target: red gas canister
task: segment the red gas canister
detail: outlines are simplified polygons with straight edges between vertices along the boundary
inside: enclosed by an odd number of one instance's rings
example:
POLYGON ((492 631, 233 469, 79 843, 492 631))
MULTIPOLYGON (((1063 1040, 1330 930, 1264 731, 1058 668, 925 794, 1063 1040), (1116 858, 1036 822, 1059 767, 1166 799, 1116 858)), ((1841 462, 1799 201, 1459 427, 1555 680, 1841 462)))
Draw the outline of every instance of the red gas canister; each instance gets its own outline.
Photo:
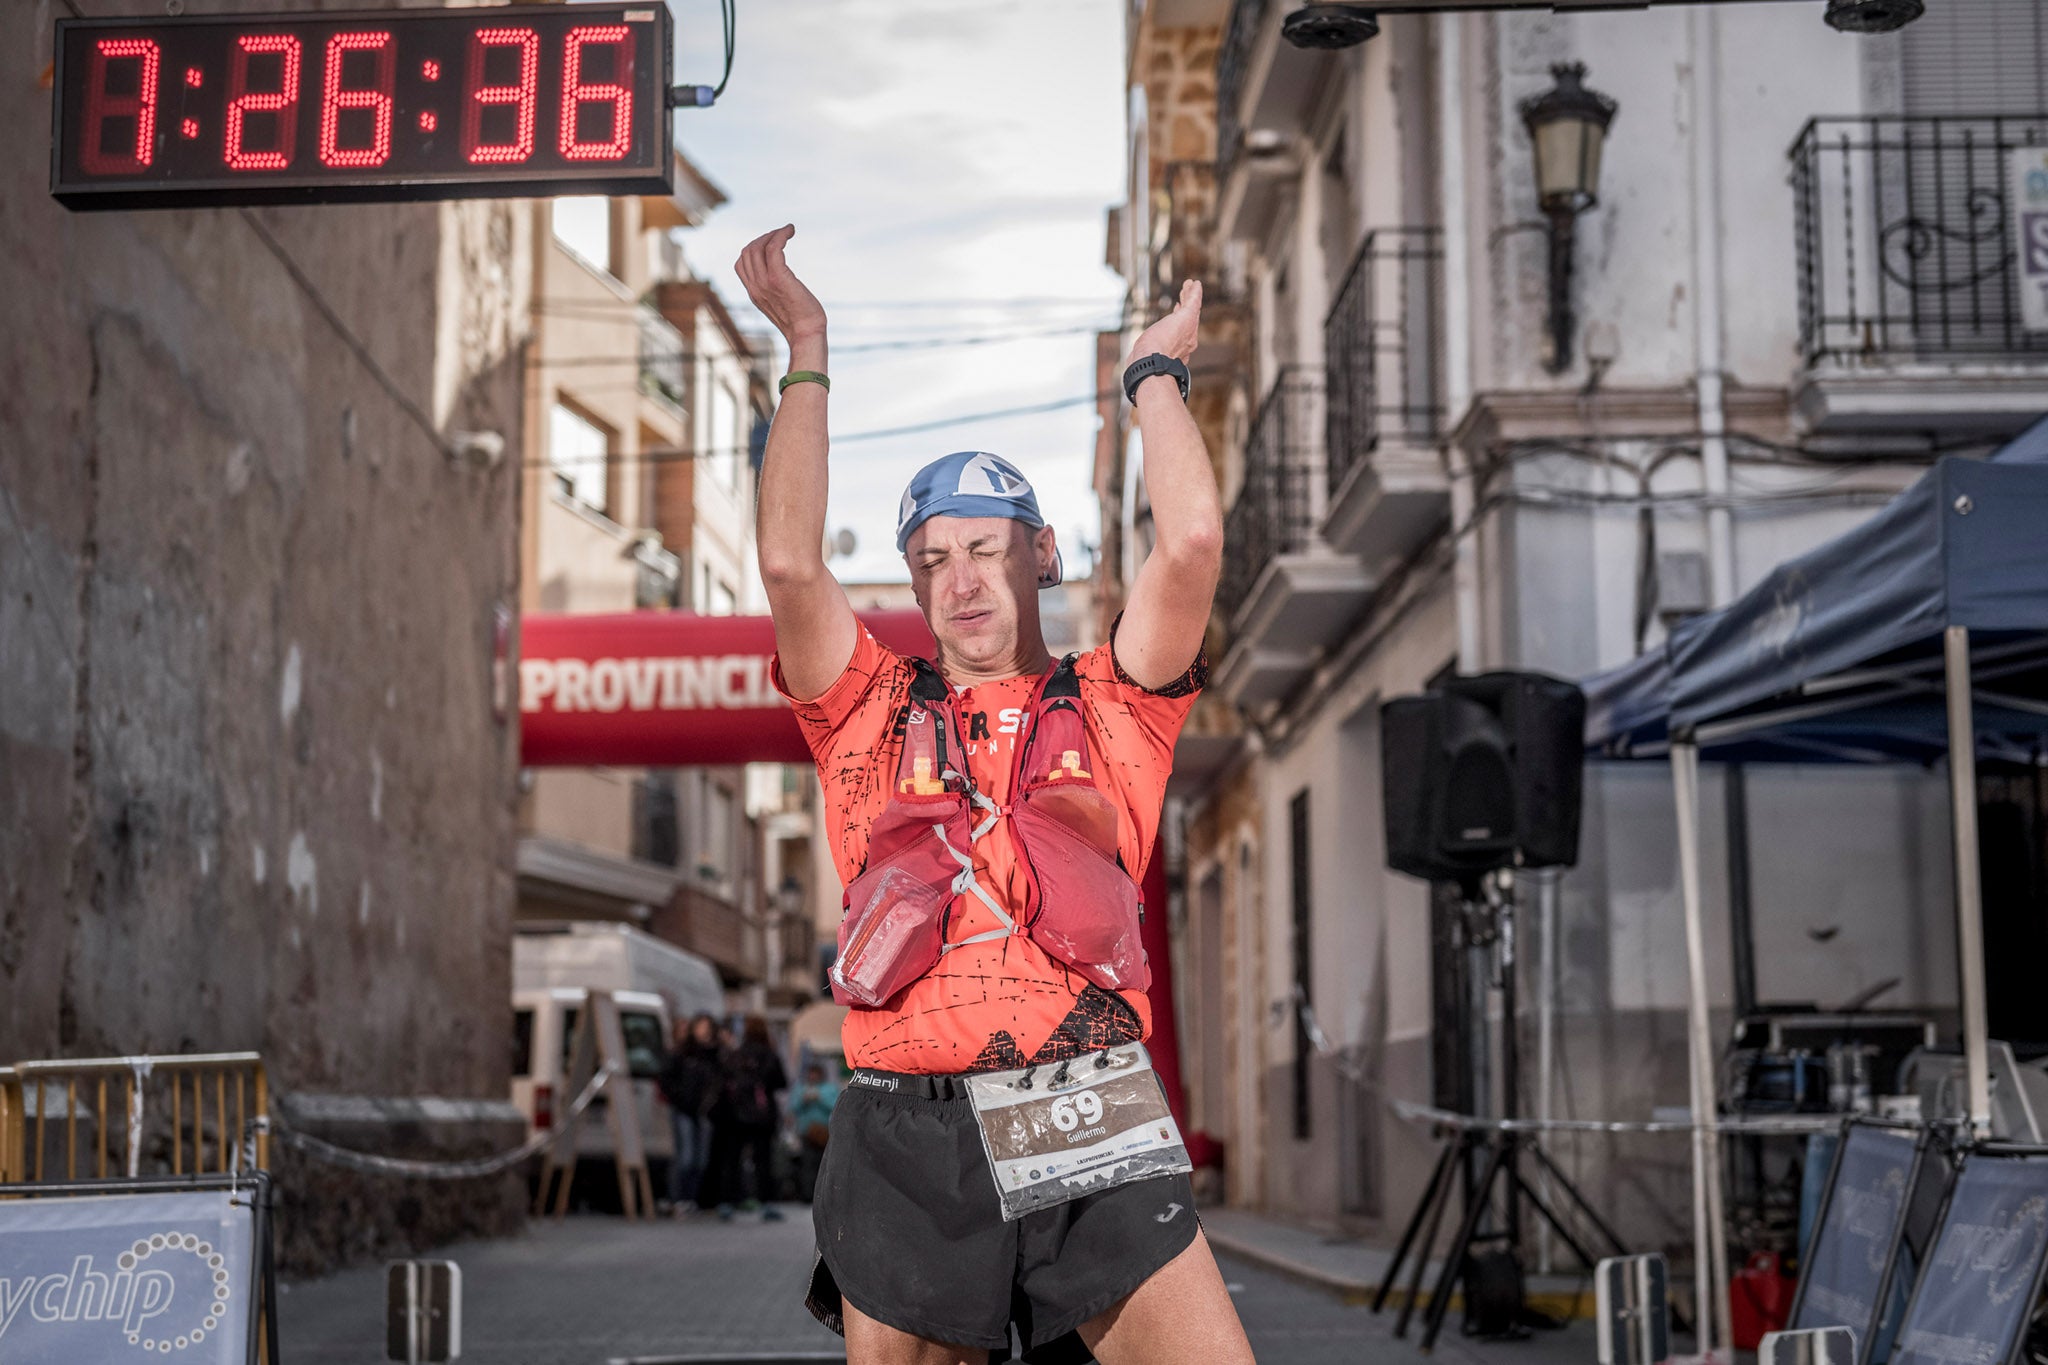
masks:
POLYGON ((1786 1324, 1796 1285, 1795 1278, 1785 1273, 1777 1252, 1761 1251, 1752 1254, 1742 1268, 1731 1275, 1730 1292, 1732 1344, 1736 1350, 1756 1350, 1765 1334, 1782 1329, 1786 1324))

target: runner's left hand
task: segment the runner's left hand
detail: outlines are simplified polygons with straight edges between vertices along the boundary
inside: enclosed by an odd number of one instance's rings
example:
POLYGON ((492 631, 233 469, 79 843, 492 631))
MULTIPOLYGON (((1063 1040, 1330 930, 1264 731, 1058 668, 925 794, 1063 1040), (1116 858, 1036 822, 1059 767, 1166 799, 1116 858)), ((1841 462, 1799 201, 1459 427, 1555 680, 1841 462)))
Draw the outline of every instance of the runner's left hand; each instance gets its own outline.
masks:
POLYGON ((1153 323, 1139 336, 1126 360, 1126 365, 1151 354, 1163 354, 1184 362, 1191 358, 1197 346, 1202 287, 1196 279, 1183 282, 1177 304, 1169 314, 1153 323))

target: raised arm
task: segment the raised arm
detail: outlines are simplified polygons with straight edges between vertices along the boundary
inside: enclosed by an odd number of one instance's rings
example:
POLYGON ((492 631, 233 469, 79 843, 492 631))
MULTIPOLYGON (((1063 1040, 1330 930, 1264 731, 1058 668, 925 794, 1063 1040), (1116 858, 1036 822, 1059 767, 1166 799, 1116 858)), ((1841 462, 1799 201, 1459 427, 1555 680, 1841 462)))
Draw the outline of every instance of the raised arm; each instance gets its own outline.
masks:
MULTIPOLYGON (((1171 375, 1156 375, 1140 381, 1135 394, 1135 410, 1142 442, 1145 482, 1156 531, 1156 544, 1137 574, 1115 642, 1116 658, 1128 677, 1147 688, 1167 687, 1184 673, 1199 655, 1220 572, 1223 532, 1219 492, 1203 439, 1171 375)), ((1201 284, 1187 280, 1172 312, 1146 329, 1133 347, 1126 364, 1157 352, 1187 362, 1195 351, 1201 300, 1201 284)))
MULTIPOLYGON (((768 436, 758 483, 756 541, 759 563, 774 623, 777 651, 785 683, 799 700, 821 696, 846 668, 858 637, 858 623, 841 587, 826 567, 823 550, 828 481, 827 390, 815 382, 798 382, 783 391, 768 436)), ((790 350, 790 371, 827 372, 826 312, 787 264, 783 249, 796 230, 791 224, 755 239, 743 249, 735 268, 752 302, 782 334, 790 350)))

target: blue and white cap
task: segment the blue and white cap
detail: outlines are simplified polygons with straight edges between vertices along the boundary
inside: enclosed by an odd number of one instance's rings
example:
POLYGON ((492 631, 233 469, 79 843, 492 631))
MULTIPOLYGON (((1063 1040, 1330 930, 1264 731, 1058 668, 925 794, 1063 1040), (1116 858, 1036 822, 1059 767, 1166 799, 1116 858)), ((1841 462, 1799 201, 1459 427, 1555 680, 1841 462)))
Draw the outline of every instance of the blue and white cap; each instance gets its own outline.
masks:
POLYGON ((953 452, 925 466, 911 479, 901 502, 896 540, 899 553, 907 550, 907 541, 918 526, 933 516, 1000 517, 1018 520, 1035 529, 1045 525, 1031 483, 1009 462, 988 452, 953 452))

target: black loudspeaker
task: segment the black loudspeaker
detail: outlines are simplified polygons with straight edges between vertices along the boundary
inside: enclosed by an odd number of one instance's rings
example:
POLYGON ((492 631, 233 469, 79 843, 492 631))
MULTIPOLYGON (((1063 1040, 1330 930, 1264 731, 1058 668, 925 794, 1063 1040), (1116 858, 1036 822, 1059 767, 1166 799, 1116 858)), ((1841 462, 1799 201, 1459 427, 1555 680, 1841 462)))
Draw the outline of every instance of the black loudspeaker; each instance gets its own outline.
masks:
POLYGON ((1430 693, 1388 701, 1381 707, 1383 799, 1388 866, 1427 880, 1463 881, 1500 868, 1568 866, 1577 861, 1583 769, 1584 695, 1576 685, 1540 674, 1503 672, 1450 679, 1430 693))

